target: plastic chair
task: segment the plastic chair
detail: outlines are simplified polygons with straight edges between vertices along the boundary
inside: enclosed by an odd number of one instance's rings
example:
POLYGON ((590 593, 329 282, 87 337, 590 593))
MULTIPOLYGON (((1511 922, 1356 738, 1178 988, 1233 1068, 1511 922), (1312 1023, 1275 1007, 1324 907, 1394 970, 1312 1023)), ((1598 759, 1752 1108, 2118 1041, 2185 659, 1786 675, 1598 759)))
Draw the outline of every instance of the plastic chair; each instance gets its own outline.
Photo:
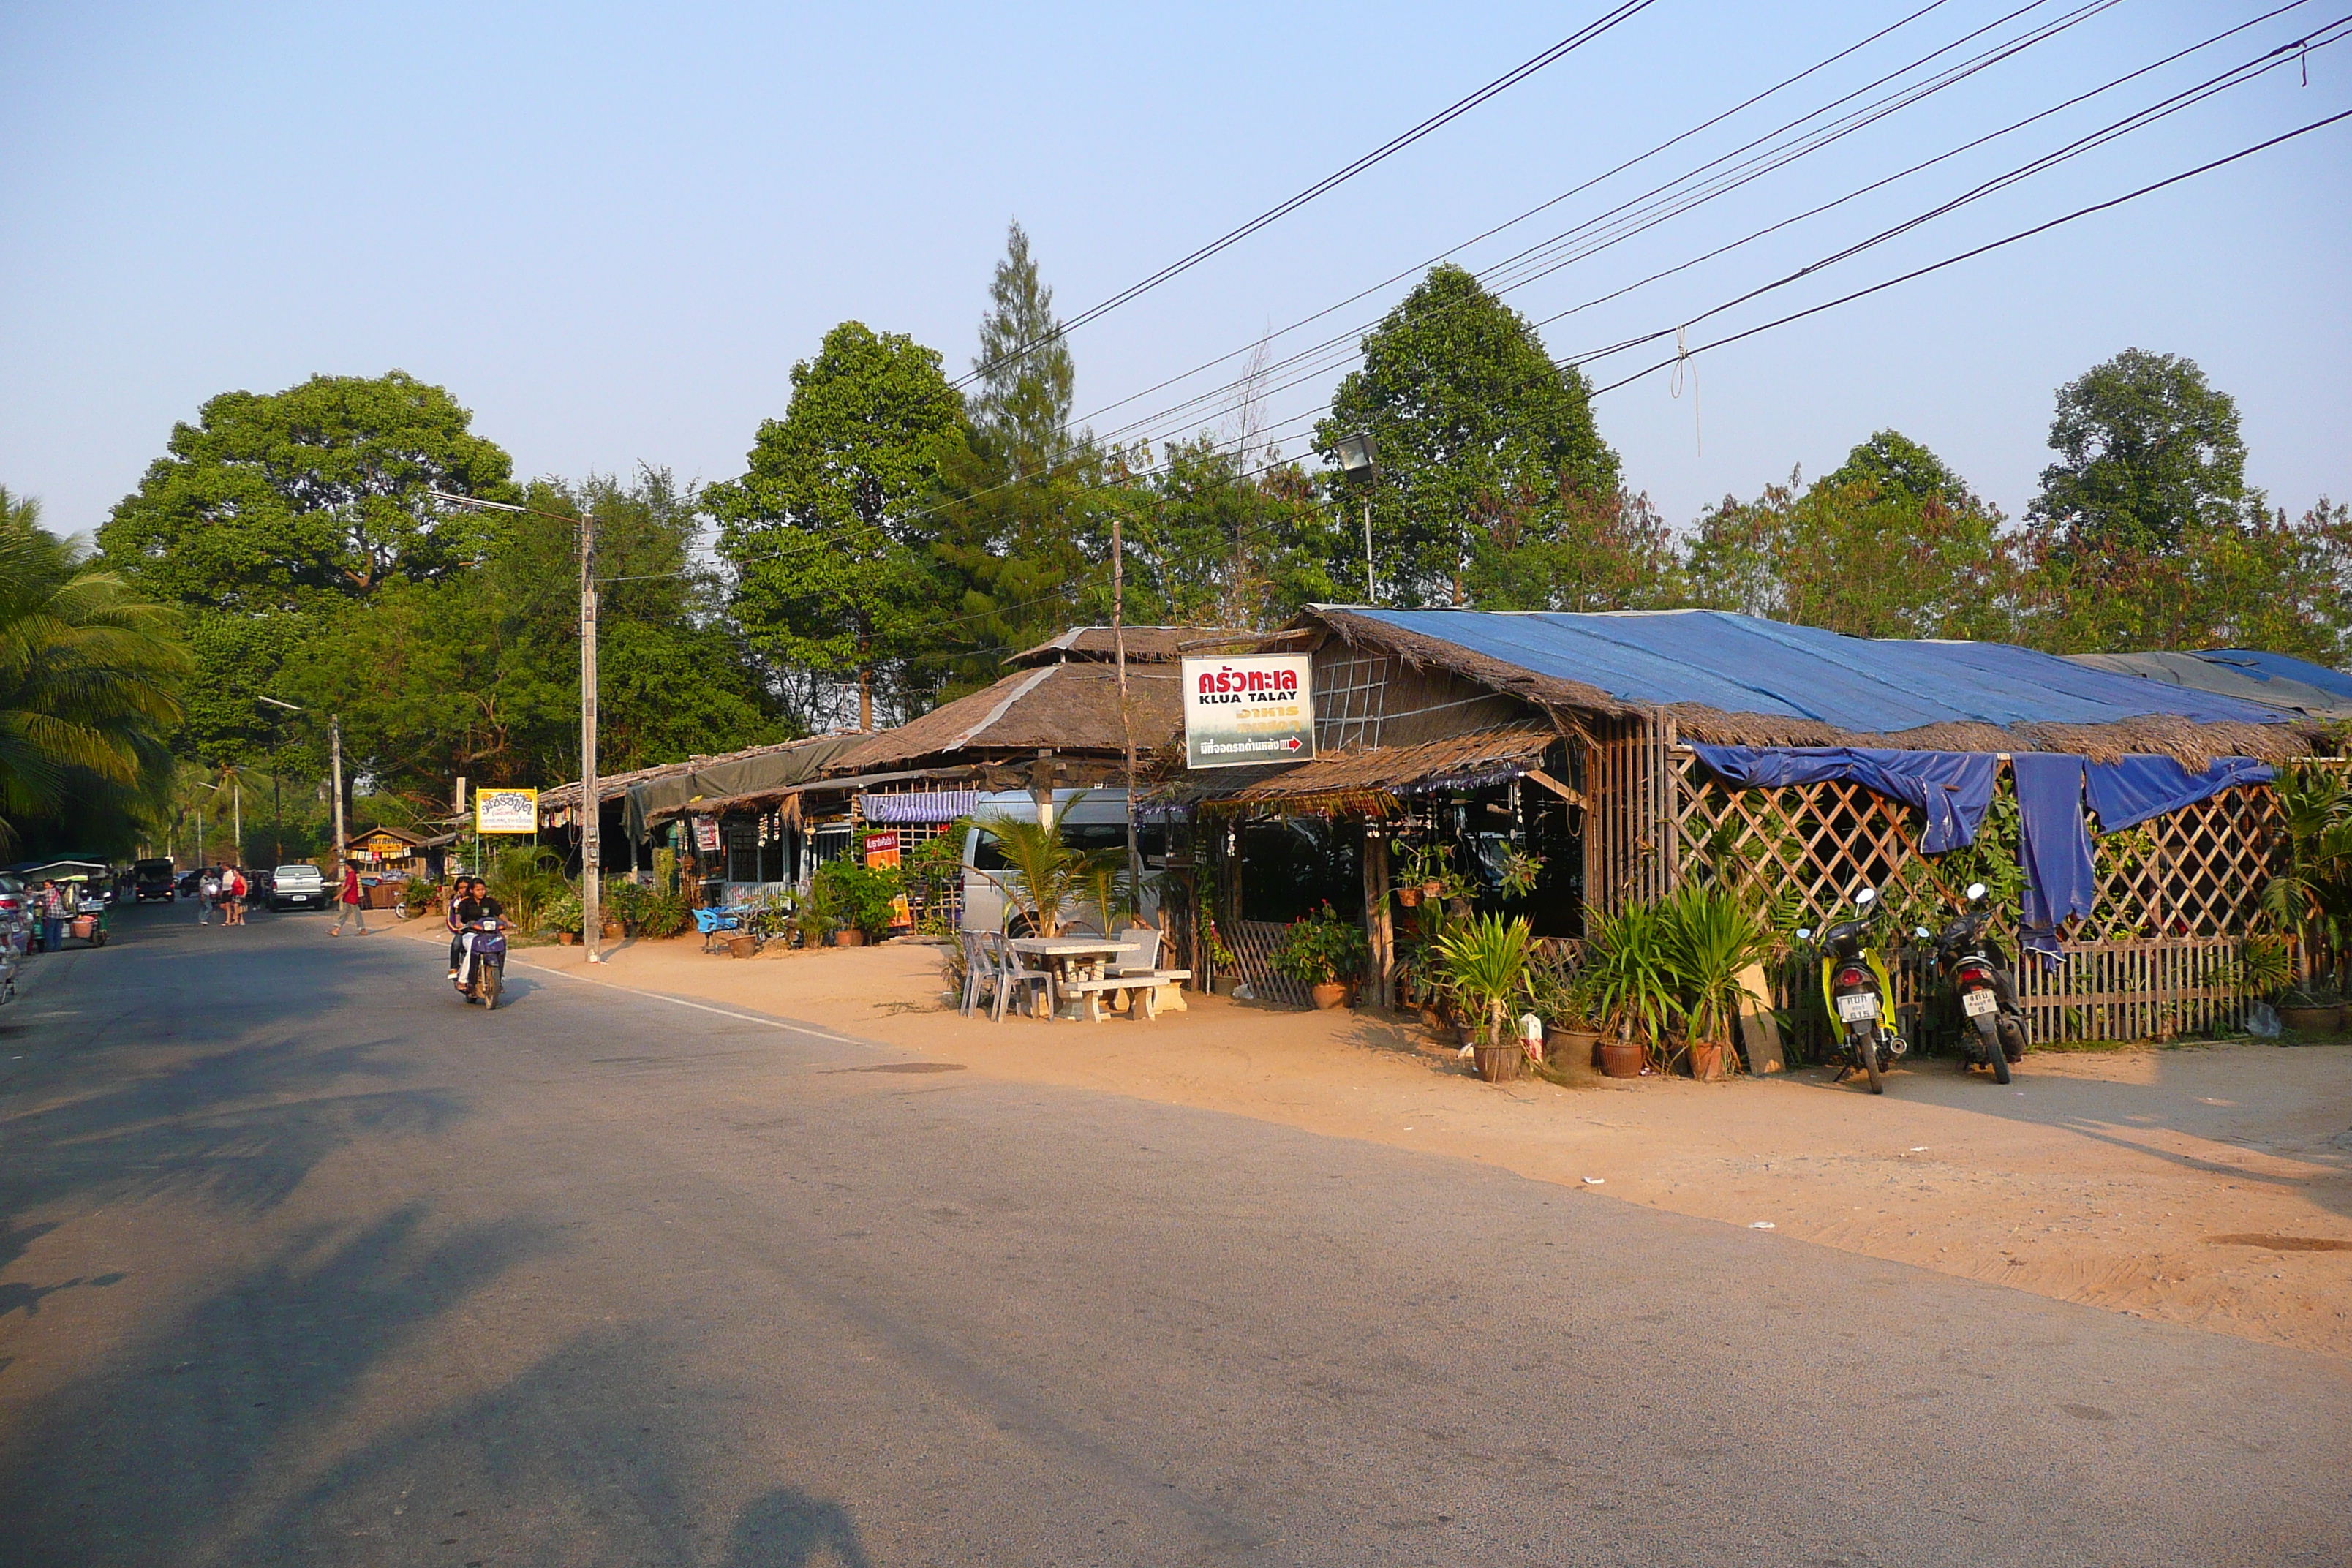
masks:
POLYGON ((706 953, 713 952, 721 935, 743 929, 740 911, 736 910, 707 907, 695 909, 692 912, 698 930, 704 939, 704 950, 706 953))
POLYGON ((989 932, 960 931, 957 935, 963 951, 965 970, 960 1009, 961 1015, 969 1018, 979 1005, 982 990, 993 991, 999 980, 999 963, 989 932))
MULTIPOLYGON (((1049 1016, 1055 991, 1055 977, 1050 967, 1030 968, 1024 955, 1012 948, 1009 939, 997 937, 992 939, 998 945, 997 987, 992 1008, 992 1020, 1001 1022, 1008 998, 1016 989, 1034 991, 1035 996, 1043 998, 1049 1016)), ((1034 997, 1031 1005, 1033 1016, 1039 1012, 1034 997)))

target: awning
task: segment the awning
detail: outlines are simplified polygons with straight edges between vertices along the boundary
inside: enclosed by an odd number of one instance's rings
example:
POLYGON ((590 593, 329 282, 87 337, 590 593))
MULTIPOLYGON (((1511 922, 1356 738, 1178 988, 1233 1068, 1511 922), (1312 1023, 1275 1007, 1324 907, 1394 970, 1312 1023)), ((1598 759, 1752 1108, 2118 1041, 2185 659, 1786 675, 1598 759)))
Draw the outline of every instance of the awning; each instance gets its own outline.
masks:
POLYGON ((943 823, 971 815, 977 808, 982 792, 975 790, 953 790, 860 795, 860 814, 869 822, 887 824, 943 823))
POLYGON ((1309 762, 1277 767, 1201 771, 1187 775, 1171 795, 1160 814, 1192 804, 1220 810, 1263 807, 1392 815, 1399 809, 1399 796, 1504 783, 1539 767, 1545 752, 1560 736, 1548 728, 1515 727, 1477 731, 1412 745, 1346 749, 1309 762))

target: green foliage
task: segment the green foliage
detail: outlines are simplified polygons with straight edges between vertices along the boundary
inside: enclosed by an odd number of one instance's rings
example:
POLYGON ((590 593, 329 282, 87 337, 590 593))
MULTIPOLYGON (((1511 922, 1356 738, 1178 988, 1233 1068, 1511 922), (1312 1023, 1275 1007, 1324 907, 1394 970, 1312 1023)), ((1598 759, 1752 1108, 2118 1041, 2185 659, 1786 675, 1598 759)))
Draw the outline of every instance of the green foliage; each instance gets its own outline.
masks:
POLYGON ((692 906, 684 891, 674 889, 665 891, 657 889, 646 899, 637 916, 637 934, 651 939, 667 939, 680 935, 694 925, 692 906))
POLYGON ((1084 900, 1091 858, 1064 842, 1056 830, 1028 817, 991 816, 981 826, 996 842, 1007 866, 1005 871, 983 873, 1003 890, 1008 906, 1041 936, 1055 937, 1084 900))
POLYGON ((76 831, 89 836, 72 847, 100 850, 126 847, 138 822, 159 817, 173 777, 165 739, 181 715, 180 694, 192 665, 170 612, 141 601, 117 573, 100 569, 39 525, 37 504, 0 490, 0 848, 76 831), (31 833, 37 820, 54 831, 31 833))
POLYGON ((1043 283, 1024 231, 1016 220, 1008 226, 1006 256, 996 265, 990 290, 990 307, 982 321, 980 354, 973 363, 979 387, 972 399, 971 420, 975 447, 1010 473, 1034 474, 1061 460, 1069 451, 1068 427, 1075 382, 1075 363, 1053 310, 1052 290, 1043 283))
POLYGON ((783 419, 762 422, 742 479, 709 488, 704 502, 720 523, 719 551, 739 573, 734 611, 755 645, 793 665, 829 676, 866 679, 882 670, 892 685, 904 684, 907 661, 924 649, 945 608, 950 590, 929 553, 930 526, 915 513, 938 488, 942 458, 960 442, 961 397, 943 374, 939 353, 898 334, 880 334, 850 321, 828 332, 815 358, 793 366, 792 399, 783 419))
POLYGON ((440 886, 431 879, 421 876, 410 876, 404 883, 401 889, 401 901, 404 911, 412 919, 427 912, 440 902, 442 896, 440 886))
POLYGON ((1932 451, 1893 429, 1882 429, 1851 450, 1844 463, 1823 481, 1833 488, 1862 486, 1881 496, 1903 496, 1917 501, 1936 500, 1949 509, 1963 510, 1976 504, 1976 498, 1962 479, 1932 451))
POLYGON ((1340 918, 1328 900, 1318 911, 1286 925, 1274 945, 1269 960, 1277 973, 1305 984, 1317 985, 1354 980, 1360 976, 1370 958, 1369 945, 1361 930, 1353 922, 1340 918))
POLYGON ((1646 496, 1617 489, 1596 492, 1566 479, 1544 489, 1516 492, 1498 503, 1471 537, 1471 554, 1465 576, 1466 596, 1481 609, 1583 612, 1672 606, 1688 596, 1674 534, 1646 496))
POLYGON ((2288 849, 2288 865, 2266 881, 2261 895, 2262 909, 2279 934, 2301 939, 2306 973, 2340 971, 2352 939, 2352 790, 2338 769, 2299 764, 2285 771, 2274 789, 2288 849))
POLYGON ((1487 1044, 1499 1044, 1506 1034, 1512 1007, 1520 997, 1532 995, 1528 984, 1531 931, 1525 918, 1505 919, 1490 914, 1451 923, 1434 941, 1435 952, 1451 992, 1475 1018, 1487 1044))
POLYGON ((1314 437, 1317 449, 1329 457, 1344 434, 1368 431, 1378 443, 1379 476, 1373 490, 1376 555, 1381 566, 1381 603, 1411 606, 1452 603, 1463 587, 1479 531, 1535 498, 1573 493, 1607 496, 1618 489, 1618 461, 1594 427, 1585 377, 1552 361, 1532 326, 1458 266, 1439 265, 1362 342, 1363 364, 1343 380, 1314 437))
POLYGON ((526 933, 541 930, 551 910, 565 897, 576 898, 563 874, 562 858, 550 848, 520 843, 498 851, 486 876, 490 893, 501 905, 506 918, 526 933))
POLYGON ((2242 939, 2238 958, 2239 978, 2247 990, 2255 995, 2271 996, 2286 985, 2291 976, 2289 952, 2283 937, 2258 932, 2242 939))
POLYGON ((1778 942, 1773 927, 1753 904, 1729 889, 1690 882, 1660 901, 1658 908, 1664 965, 1675 987, 1675 1007, 1692 1042, 1729 1044, 1744 994, 1741 974, 1768 957, 1778 942))
POLYGON ((1678 1012, 1679 989, 1670 966, 1670 936, 1657 905, 1630 902, 1618 911, 1594 914, 1588 921, 1586 961, 1575 982, 1575 994, 1586 1014, 1622 1038, 1642 1041, 1645 1046, 1664 1041, 1678 1012))
POLYGON ((538 913, 535 928, 549 932, 569 932, 578 936, 584 929, 584 906, 578 891, 567 889, 549 901, 538 913))
POLYGON ((895 915, 895 900, 904 892, 904 883, 898 868, 866 867, 845 855, 821 866, 812 879, 811 898, 816 908, 828 919, 863 932, 871 939, 887 931, 895 915))
POLYGON ((2049 441, 2060 459, 2043 470, 2041 492, 2028 510, 2029 521, 2055 535, 2070 554, 2095 559, 2116 551, 2176 552, 2192 531, 2233 525, 2262 510, 2262 498, 2244 482, 2245 452, 2233 398, 2210 385, 2201 369, 2187 358, 2128 349, 2060 389, 2049 441))

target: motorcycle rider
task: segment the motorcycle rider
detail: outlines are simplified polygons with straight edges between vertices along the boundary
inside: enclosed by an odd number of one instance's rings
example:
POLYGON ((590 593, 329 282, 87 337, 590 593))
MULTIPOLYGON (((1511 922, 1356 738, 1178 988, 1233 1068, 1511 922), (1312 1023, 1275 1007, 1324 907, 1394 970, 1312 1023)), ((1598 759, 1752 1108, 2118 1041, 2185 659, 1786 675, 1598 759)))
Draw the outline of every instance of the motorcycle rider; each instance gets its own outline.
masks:
POLYGON ((466 927, 478 907, 473 903, 474 890, 479 884, 475 879, 460 876, 453 882, 446 912, 445 922, 451 934, 448 957, 450 980, 457 980, 462 960, 466 927))
POLYGON ((460 965, 464 980, 470 980, 471 938, 477 926, 488 926, 495 931, 502 921, 502 906, 489 892, 485 882, 476 878, 473 884, 473 893, 466 902, 466 930, 460 933, 459 942, 464 957, 460 965))

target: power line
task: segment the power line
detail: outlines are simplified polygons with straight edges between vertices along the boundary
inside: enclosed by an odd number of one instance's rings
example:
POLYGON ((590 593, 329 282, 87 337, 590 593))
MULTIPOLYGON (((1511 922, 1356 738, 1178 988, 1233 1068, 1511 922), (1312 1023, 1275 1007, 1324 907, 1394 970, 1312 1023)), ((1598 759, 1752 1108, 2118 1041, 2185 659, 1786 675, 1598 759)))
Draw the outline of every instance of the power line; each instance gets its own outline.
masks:
POLYGON ((1855 291, 1675 354, 1596 390, 1594 396, 1613 391, 1696 354, 1728 345, 1895 287, 2087 216, 2113 208, 2352 117, 2352 110, 2347 110, 2118 196, 2085 207, 1855 291))
POLYGON ((1312 201, 1533 75, 1654 4, 1655 0, 1623 0, 1615 8, 1456 102, 1234 229, 1054 328, 1051 331, 976 369, 953 384, 961 388, 1002 365, 1026 356, 1169 280, 1312 201))

